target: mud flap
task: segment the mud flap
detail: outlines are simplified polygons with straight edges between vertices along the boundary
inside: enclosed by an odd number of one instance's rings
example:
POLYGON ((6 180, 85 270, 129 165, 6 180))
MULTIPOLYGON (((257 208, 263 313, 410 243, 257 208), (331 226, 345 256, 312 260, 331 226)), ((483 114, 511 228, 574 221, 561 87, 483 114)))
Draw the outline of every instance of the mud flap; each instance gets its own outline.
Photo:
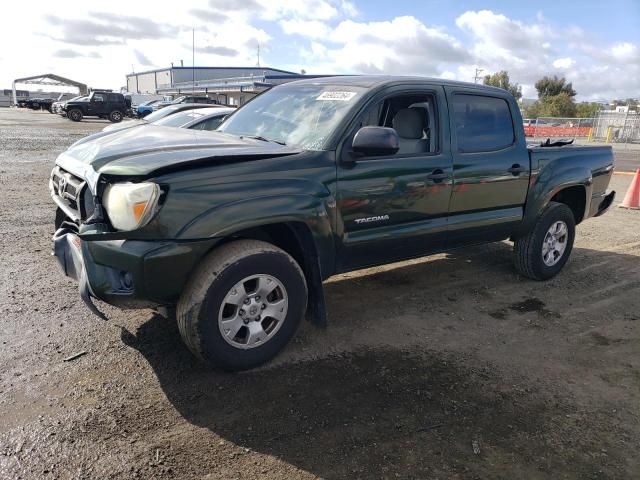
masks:
POLYGON ((320 268, 317 257, 316 257, 315 261, 308 262, 309 272, 307 276, 307 282, 309 290, 309 303, 308 318, 312 324, 319 328, 327 328, 327 315, 324 294, 324 289, 321 277, 320 268))

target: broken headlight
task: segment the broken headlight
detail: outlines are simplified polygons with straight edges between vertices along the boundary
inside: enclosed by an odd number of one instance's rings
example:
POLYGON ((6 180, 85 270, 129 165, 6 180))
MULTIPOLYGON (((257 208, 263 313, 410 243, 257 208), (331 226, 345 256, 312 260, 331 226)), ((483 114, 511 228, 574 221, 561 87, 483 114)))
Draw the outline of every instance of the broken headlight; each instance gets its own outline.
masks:
POLYGON ((102 202, 113 227, 118 230, 133 230, 142 226, 149 222, 156 211, 160 194, 160 188, 156 183, 144 182, 142 183, 119 183, 107 186, 103 196, 102 202))

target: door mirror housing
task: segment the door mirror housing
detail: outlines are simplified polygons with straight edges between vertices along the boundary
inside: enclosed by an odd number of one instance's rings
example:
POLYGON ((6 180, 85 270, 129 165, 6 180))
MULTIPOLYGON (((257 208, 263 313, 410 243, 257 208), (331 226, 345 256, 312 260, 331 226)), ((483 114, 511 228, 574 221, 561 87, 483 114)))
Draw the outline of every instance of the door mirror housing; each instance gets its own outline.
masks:
POLYGON ((373 126, 365 126, 360 129, 353 138, 352 147, 353 151, 358 154, 368 156, 373 156, 392 155, 398 152, 399 146, 399 138, 397 133, 393 128, 373 126))

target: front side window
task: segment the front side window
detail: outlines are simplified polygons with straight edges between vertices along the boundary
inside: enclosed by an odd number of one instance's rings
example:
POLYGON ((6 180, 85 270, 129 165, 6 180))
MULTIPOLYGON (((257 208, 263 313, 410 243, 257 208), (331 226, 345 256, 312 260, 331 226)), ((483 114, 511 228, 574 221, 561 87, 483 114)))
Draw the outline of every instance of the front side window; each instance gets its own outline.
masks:
POLYGON ((93 101, 98 102, 104 102, 104 96, 100 94, 95 94, 93 98, 93 101))
POLYGON ((322 150, 326 148, 331 137, 338 126, 361 97, 365 90, 357 86, 323 85, 297 85, 291 84, 274 88, 260 95, 244 105, 220 126, 220 131, 238 135, 257 136, 310 150, 322 150))
POLYGON ((453 98, 453 112, 458 150, 464 153, 494 151, 505 148, 513 144, 515 137, 511 113, 507 101, 501 98, 464 94, 455 94, 453 98))
POLYGON ((399 138, 399 149, 395 156, 432 153, 437 152, 438 129, 434 97, 430 94, 409 94, 403 95, 391 96, 372 105, 363 112, 357 125, 357 129, 367 126, 377 126, 394 128, 399 138))

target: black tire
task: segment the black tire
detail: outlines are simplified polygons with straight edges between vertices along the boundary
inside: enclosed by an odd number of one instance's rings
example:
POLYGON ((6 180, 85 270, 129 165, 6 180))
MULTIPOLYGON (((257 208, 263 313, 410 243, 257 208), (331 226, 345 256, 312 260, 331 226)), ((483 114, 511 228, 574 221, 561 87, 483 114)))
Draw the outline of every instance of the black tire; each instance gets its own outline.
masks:
POLYGON ((525 277, 536 280, 546 280, 552 278, 560 272, 568 260, 572 250, 575 236, 575 220, 571 209, 566 204, 551 202, 538 218, 537 222, 527 235, 516 239, 514 244, 515 266, 518 272, 525 277), (543 261, 543 244, 547 233, 551 226, 558 221, 564 222, 567 228, 566 239, 566 246, 562 254, 554 265, 550 266, 543 261))
POLYGON ((177 306, 176 316, 181 337, 192 353, 209 365, 231 371, 250 369, 265 363, 277 355, 287 344, 293 336, 306 310, 307 300, 307 286, 302 270, 292 257, 282 250, 268 243, 254 240, 239 240, 224 245, 210 253, 197 269, 188 282, 177 306), (267 275, 274 278, 283 285, 286 292, 288 307, 281 325, 266 342, 260 345, 245 349, 234 346, 223 337, 218 324, 218 319, 226 296, 239 282, 252 275, 267 275))
POLYGON ((67 117, 71 120, 76 122, 80 122, 83 118, 83 114, 81 110, 79 109, 72 109, 68 111, 67 112, 67 117))
POLYGON ((115 111, 110 112, 108 116, 109 121, 113 123, 118 123, 122 121, 124 117, 124 115, 121 111, 117 110, 113 110, 115 111))

